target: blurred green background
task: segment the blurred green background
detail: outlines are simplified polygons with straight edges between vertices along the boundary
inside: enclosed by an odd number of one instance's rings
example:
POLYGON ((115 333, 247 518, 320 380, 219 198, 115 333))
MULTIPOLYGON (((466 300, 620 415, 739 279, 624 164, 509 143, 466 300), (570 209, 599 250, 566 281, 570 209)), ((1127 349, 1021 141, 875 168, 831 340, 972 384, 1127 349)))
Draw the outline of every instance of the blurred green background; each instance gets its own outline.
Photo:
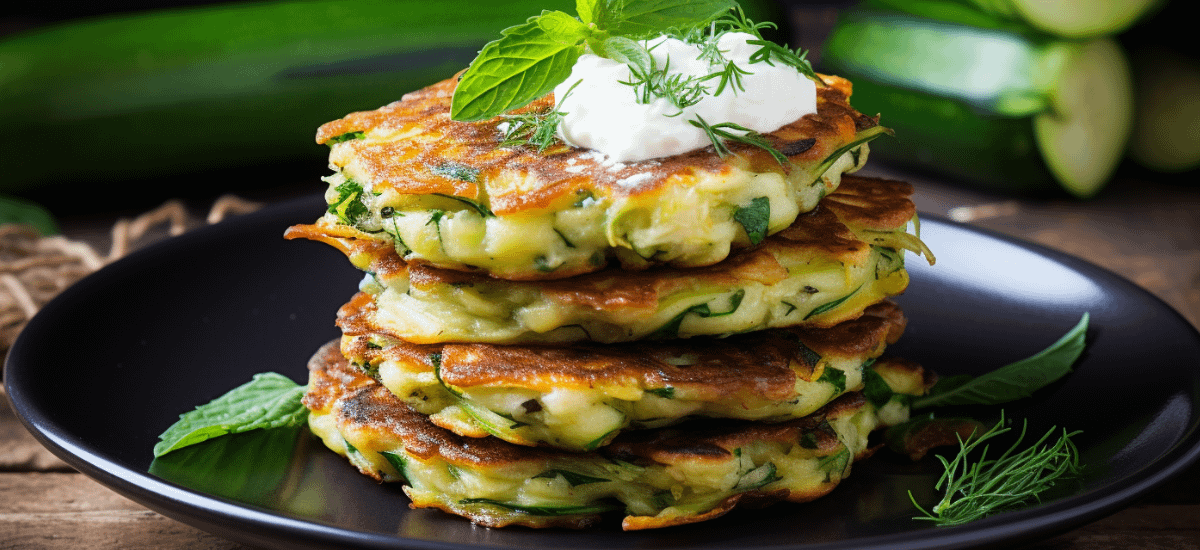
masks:
MULTIPOLYGON (((461 70, 498 31, 546 8, 574 12, 574 1, 426 2, 415 0, 212 2, 178 0, 173 2, 18 3, 0 16, 0 160, 0 212, 9 219, 38 219, 38 203, 59 217, 101 210, 137 211, 166 200, 265 190, 316 190, 325 171, 325 149, 312 141, 317 126, 352 111, 373 109, 461 70)), ((1030 13, 1022 0, 884 0, 815 2, 754 0, 741 2, 753 19, 780 23, 777 39, 810 49, 818 68, 855 81, 854 105, 897 131, 897 138, 873 142, 872 163, 888 163, 947 176, 946 180, 1003 194, 1093 197, 1120 170, 1152 171, 1170 179, 1194 179, 1200 159, 1200 73, 1187 45, 1180 2, 1098 0, 1069 3, 1078 13, 1030 13)))

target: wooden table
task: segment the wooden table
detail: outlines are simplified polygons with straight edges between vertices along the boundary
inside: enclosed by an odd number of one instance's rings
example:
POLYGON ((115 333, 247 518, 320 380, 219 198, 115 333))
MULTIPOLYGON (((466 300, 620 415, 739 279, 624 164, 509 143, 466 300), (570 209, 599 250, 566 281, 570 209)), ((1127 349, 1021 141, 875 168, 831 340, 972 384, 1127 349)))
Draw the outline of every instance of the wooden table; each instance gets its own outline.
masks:
MULTIPOLYGON (((1195 326, 1200 326, 1200 183, 1175 185, 1129 177, 1118 180, 1096 199, 1085 203, 1065 199, 1049 201, 1016 200, 943 185, 923 178, 903 175, 918 186, 916 201, 921 211, 946 216, 1063 250, 1115 271, 1166 300, 1195 326)), ((65 548, 126 548, 210 549, 242 547, 147 510, 74 471, 40 447, 22 427, 3 399, 0 403, 0 549, 65 548)), ((1194 468, 1174 483, 1110 517, 1027 548, 1044 550, 1109 549, 1200 549, 1200 468, 1194 468)), ((897 175, 872 167, 875 174, 897 175)))

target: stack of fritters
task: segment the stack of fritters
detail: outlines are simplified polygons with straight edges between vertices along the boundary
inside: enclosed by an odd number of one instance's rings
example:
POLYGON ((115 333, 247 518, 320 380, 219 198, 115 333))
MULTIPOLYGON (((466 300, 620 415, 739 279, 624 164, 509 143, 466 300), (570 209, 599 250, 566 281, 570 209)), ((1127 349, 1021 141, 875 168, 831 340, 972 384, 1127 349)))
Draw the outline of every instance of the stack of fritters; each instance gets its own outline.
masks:
MULTIPOLYGON (((789 160, 781 164, 758 147, 730 144, 734 154, 720 157, 711 147, 677 156, 627 164, 609 163, 600 154, 559 144, 546 150, 500 146, 503 118, 467 123, 448 120, 454 78, 419 91, 374 112, 355 113, 321 127, 317 140, 332 146, 328 213, 313 225, 294 226, 285 236, 331 243, 367 274, 358 293, 337 314, 343 337, 314 355, 307 404, 313 431, 368 476, 402 483, 414 506, 439 508, 484 525, 587 526, 609 511, 623 511, 625 529, 660 527, 717 518, 740 502, 807 501, 827 493, 867 454, 869 432, 907 419, 907 395, 922 395, 932 380, 918 365, 881 355, 904 331, 905 315, 887 298, 905 290, 904 249, 930 254, 907 228, 916 217, 908 184, 847 175, 866 161, 866 140, 884 130, 848 106, 849 83, 825 76, 817 112, 766 136, 789 160)), ((526 109, 547 109, 553 101, 546 97, 526 109)))

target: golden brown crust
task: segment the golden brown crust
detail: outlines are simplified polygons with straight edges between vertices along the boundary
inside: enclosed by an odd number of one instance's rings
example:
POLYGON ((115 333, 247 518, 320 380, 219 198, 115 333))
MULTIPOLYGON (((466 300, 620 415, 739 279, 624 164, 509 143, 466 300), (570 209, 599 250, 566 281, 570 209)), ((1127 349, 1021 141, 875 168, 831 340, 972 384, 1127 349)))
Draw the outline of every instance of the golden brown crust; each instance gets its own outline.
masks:
MULTIPOLYGON (((726 260, 710 266, 688 269, 667 267, 631 272, 615 267, 566 279, 547 281, 508 281, 516 289, 528 284, 552 300, 602 310, 629 308, 651 310, 658 306, 662 297, 683 289, 733 285, 741 281, 754 281, 769 285, 785 279, 789 274, 776 258, 789 254, 821 255, 849 264, 864 262, 870 253, 870 245, 859 238, 839 216, 844 215, 865 227, 893 229, 903 227, 916 212, 910 198, 912 186, 903 182, 846 175, 837 191, 825 198, 813 211, 799 216, 791 226, 769 237, 760 246, 733 252, 726 260)), ((457 271, 404 262, 389 243, 377 240, 348 226, 319 224, 292 226, 284 234, 287 239, 304 238, 328 243, 351 257, 362 256, 371 258, 365 269, 385 279, 407 276, 413 288, 428 290, 440 285, 472 284, 493 280, 485 274, 457 271)))
POLYGON ((896 304, 887 300, 868 307, 862 317, 827 328, 793 328, 768 330, 722 338, 699 337, 681 341, 637 342, 605 345, 588 343, 562 345, 410 344, 371 322, 376 305, 367 294, 361 292, 339 310, 337 324, 348 338, 342 345, 347 356, 374 362, 385 360, 398 361, 417 371, 433 372, 432 354, 440 356, 438 374, 445 383, 464 389, 474 387, 504 387, 549 392, 557 388, 589 388, 607 386, 653 390, 672 388, 677 394, 694 400, 713 401, 736 396, 781 400, 794 399, 797 380, 813 381, 815 366, 800 344, 824 356, 871 358, 881 353, 886 343, 894 342, 904 330, 907 318, 896 304), (369 341, 378 336, 392 343, 383 349, 371 348, 369 341))
MULTIPOLYGON (((481 438, 461 437, 431 423, 427 417, 416 412, 373 379, 364 375, 337 352, 337 340, 322 347, 309 363, 310 388, 303 401, 310 409, 333 414, 342 431, 370 431, 380 440, 400 440, 407 452, 423 459, 438 457, 452 464, 467 466, 495 466, 529 460, 547 460, 579 456, 573 453, 545 448, 516 446, 492 437, 481 438)), ((841 443, 824 421, 854 413, 867 403, 859 392, 845 394, 814 413, 802 418, 776 423, 713 419, 704 419, 669 428, 625 432, 599 451, 603 455, 635 463, 649 461, 665 464, 676 464, 687 461, 727 460, 735 449, 757 441, 794 442, 807 433, 812 435, 818 451, 835 449, 841 443)))
MULTIPOLYGON (((503 215, 551 206, 557 200, 585 191, 602 196, 635 196, 653 192, 679 178, 691 178, 697 171, 724 174, 737 162, 759 172, 784 170, 762 149, 738 143, 730 146, 738 154, 722 158, 710 147, 675 156, 604 167, 602 157, 590 151, 559 144, 541 153, 527 147, 499 147, 501 117, 475 122, 458 122, 449 119, 450 104, 457 78, 451 78, 406 95, 401 100, 372 111, 357 112, 319 127, 316 139, 319 144, 349 132, 397 133, 404 137, 393 140, 350 140, 341 146, 353 149, 341 162, 353 162, 357 172, 367 174, 376 193, 390 188, 402 194, 448 194, 488 203, 495 214, 503 215), (479 172, 474 182, 437 175, 430 170, 449 161, 479 172), (634 185, 628 177, 639 175, 634 185)), ((878 122, 855 111, 848 103, 850 87, 843 78, 825 77, 832 85, 818 88, 817 114, 808 115, 767 135, 773 145, 798 164, 816 164, 853 139, 857 132, 878 122), (793 146, 803 140, 805 147, 793 146)), ((519 110, 525 112, 553 108, 552 93, 519 110)))

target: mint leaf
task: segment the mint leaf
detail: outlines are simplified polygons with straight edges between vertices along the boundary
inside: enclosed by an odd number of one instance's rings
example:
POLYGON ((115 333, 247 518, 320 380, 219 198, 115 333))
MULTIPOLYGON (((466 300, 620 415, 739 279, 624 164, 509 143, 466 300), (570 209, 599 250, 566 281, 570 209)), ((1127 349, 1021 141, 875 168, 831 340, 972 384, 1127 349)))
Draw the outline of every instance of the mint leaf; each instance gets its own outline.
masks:
POLYGON ((469 121, 486 119, 525 105, 549 92, 568 77, 575 62, 584 50, 583 44, 563 42, 543 29, 539 22, 545 16, 535 16, 525 23, 503 30, 501 38, 487 43, 461 78, 453 95, 451 107, 451 119, 458 121, 469 121))
POLYGON ((603 0, 576 0, 576 11, 581 21, 585 24, 594 23, 599 15, 599 10, 603 9, 604 5, 603 0))
POLYGON ((586 25, 575 18, 564 12, 546 10, 537 18, 538 26, 552 38, 561 42, 572 44, 577 44, 588 36, 590 31, 586 25))
POLYGON ((764 240, 767 234, 770 217, 770 204, 767 196, 752 199, 751 203, 745 207, 739 207, 735 212, 733 217, 744 228, 752 245, 758 244, 764 240))
POLYGON ((959 405, 996 405, 1031 396, 1033 392, 1057 380, 1071 371, 1071 367, 1081 354, 1085 346, 1085 338, 1090 316, 1085 312, 1079 322, 1060 339, 1042 351, 1030 357, 974 378, 964 375, 954 376, 938 382, 927 395, 913 400, 912 410, 936 406, 959 405))
POLYGON ((645 73, 649 73, 652 69, 653 60, 648 50, 639 43, 629 38, 620 36, 613 36, 601 41, 595 41, 588 44, 597 55, 628 65, 645 73))
POLYGON ((633 37, 647 37, 665 32, 670 29, 680 29, 685 30, 705 25, 734 8, 737 4, 732 0, 597 0, 602 5, 595 17, 594 21, 599 28, 612 34, 633 37))
POLYGON ((307 389, 280 374, 268 372, 254 375, 253 379, 210 402, 180 416, 179 420, 159 436, 160 441, 154 446, 154 456, 159 457, 174 450, 227 434, 244 432, 256 429, 296 426, 307 420, 308 411, 300 401, 307 389))

